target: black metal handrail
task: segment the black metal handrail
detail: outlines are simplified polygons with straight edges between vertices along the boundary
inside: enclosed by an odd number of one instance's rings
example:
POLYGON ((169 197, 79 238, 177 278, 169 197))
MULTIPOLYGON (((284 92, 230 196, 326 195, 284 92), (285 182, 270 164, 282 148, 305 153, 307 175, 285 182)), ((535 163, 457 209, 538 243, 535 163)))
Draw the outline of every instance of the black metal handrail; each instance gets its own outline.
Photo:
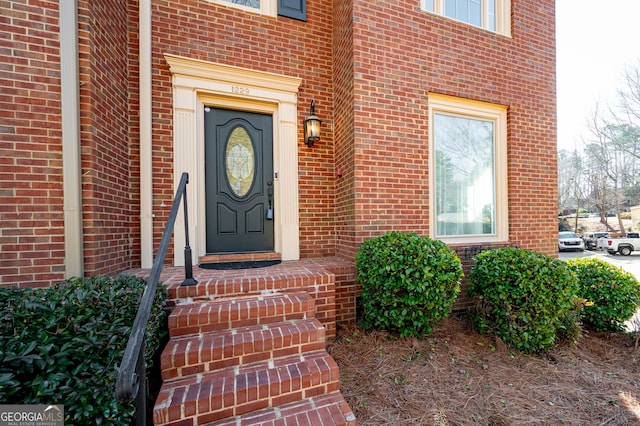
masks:
POLYGON ((172 206, 149 277, 146 280, 146 285, 121 364, 116 383, 116 397, 118 401, 125 404, 136 398, 136 425, 141 426, 146 426, 146 369, 144 352, 145 346, 145 334, 157 287, 174 227, 180 204, 181 198, 183 201, 186 243, 185 248, 185 279, 181 285, 194 285, 198 282, 193 278, 191 250, 189 244, 188 218, 186 186, 188 182, 188 173, 184 172, 181 177, 172 206))

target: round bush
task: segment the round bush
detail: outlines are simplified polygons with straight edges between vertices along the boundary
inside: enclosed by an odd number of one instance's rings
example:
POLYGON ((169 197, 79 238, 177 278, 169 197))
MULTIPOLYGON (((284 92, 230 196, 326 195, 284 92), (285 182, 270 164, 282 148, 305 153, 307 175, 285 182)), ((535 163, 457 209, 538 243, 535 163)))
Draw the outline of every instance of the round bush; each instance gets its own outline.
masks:
POLYGON ((476 256, 470 275, 469 295, 477 299, 476 314, 474 319, 479 330, 485 332, 493 332, 506 343, 525 353, 534 353, 547 350, 555 344, 557 334, 561 328, 566 326, 567 313, 575 308, 575 296, 577 288, 577 277, 564 262, 533 251, 515 248, 501 248, 482 252, 476 256))
POLYGON ((640 304, 640 284, 632 274, 618 267, 598 258, 577 258, 567 260, 567 264, 574 270, 579 280, 578 295, 590 302, 582 311, 583 320, 587 326, 595 331, 620 331, 624 329, 624 322, 631 318, 640 304))
POLYGON ((451 308, 460 288, 460 281, 463 275, 461 263, 455 252, 443 243, 414 233, 390 232, 384 235, 367 240, 359 247, 356 257, 357 278, 363 287, 361 298, 364 312, 363 325, 367 327, 399 332, 401 337, 410 336, 422 336, 431 333, 435 325, 451 312, 451 308))

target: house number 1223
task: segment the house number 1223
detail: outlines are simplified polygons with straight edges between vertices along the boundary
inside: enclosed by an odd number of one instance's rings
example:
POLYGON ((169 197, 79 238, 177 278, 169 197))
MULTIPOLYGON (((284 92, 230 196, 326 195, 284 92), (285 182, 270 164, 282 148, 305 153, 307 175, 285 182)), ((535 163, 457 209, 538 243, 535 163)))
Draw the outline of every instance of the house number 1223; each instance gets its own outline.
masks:
POLYGON ((249 88, 245 87, 236 86, 232 86, 232 93, 246 95, 250 94, 249 93, 249 88))

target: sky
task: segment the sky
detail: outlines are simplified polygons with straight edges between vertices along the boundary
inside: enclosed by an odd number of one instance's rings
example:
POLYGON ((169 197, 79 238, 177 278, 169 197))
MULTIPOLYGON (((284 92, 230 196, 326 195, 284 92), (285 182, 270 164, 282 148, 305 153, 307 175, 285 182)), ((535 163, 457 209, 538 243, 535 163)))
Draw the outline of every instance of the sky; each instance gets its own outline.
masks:
POLYGON ((558 148, 567 150, 580 149, 582 144, 581 140, 589 138, 587 122, 593 113, 598 102, 602 105, 616 103, 616 91, 622 87, 622 76, 625 66, 640 66, 640 0, 556 0, 557 64, 558 144, 558 148))

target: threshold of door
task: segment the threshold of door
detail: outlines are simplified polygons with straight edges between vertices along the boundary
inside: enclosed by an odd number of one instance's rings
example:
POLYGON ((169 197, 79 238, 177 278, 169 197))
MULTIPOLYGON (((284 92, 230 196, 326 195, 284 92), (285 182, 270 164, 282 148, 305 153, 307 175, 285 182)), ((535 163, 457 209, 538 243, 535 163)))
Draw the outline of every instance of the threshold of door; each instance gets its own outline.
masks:
POLYGON ((281 254, 274 252, 244 252, 242 253, 225 253, 209 254, 199 257, 199 264, 212 263, 241 262, 275 260, 281 260, 281 254))

